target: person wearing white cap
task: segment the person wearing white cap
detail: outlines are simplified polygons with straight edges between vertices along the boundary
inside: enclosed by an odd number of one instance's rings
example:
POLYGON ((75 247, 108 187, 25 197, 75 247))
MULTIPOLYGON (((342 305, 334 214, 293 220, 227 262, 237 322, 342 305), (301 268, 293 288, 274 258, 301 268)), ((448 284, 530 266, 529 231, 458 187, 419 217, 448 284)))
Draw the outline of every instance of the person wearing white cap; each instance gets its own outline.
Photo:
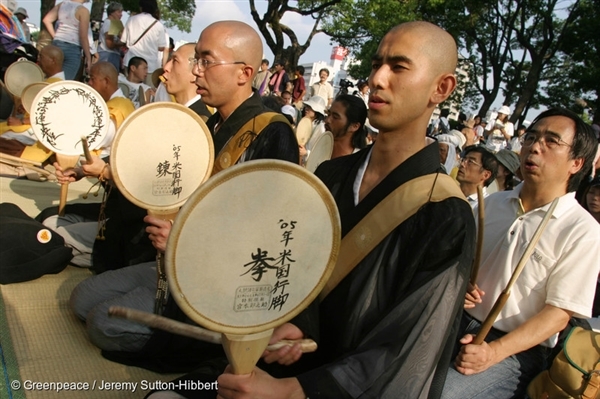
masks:
POLYGON ((312 123, 312 132, 310 137, 307 141, 305 145, 299 145, 300 157, 301 161, 305 161, 318 137, 325 132, 325 123, 324 125, 325 116, 326 100, 319 96, 314 96, 304 102, 303 114, 305 118, 309 118, 312 123))
POLYGON ((498 115, 495 121, 488 126, 489 130, 487 138, 487 145, 492 151, 497 152, 506 147, 508 142, 514 136, 514 125, 507 120, 510 113, 510 108, 504 104, 498 111, 498 115))
POLYGON ((28 17, 29 19, 27 12, 23 7, 19 7, 14 13, 14 14, 17 18, 20 24, 20 26, 25 42, 29 43, 31 40, 31 36, 29 27, 25 21, 28 17))
POLYGON ((438 143, 440 151, 440 162, 444 167, 447 174, 455 178, 458 171, 459 162, 457 155, 457 150, 460 146, 460 142, 456 136, 451 134, 441 134, 436 137, 438 143))

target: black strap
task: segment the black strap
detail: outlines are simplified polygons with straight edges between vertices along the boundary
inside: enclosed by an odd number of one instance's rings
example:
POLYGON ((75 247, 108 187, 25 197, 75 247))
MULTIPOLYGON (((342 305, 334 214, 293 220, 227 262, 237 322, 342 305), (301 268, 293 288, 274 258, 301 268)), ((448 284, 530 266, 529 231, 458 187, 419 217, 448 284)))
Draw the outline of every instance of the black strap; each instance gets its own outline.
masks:
POLYGON ((159 21, 155 19, 153 23, 144 31, 132 45, 133 46, 135 46, 145 35, 145 34, 159 21))

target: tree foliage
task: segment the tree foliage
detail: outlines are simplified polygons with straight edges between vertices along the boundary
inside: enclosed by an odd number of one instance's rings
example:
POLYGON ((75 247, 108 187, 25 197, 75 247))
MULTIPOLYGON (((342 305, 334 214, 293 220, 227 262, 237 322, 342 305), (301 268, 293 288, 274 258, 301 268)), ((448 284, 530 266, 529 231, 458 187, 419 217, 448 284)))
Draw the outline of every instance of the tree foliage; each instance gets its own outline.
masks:
POLYGON ((547 94, 554 93, 561 85, 551 85, 557 75, 572 78, 582 83, 566 85, 572 86, 581 93, 582 98, 589 98, 598 76, 598 25, 594 18, 598 13, 599 2, 595 0, 500 0, 496 2, 483 2, 479 0, 356 0, 344 0, 335 7, 335 11, 325 20, 324 29, 333 39, 348 47, 358 62, 350 71, 353 77, 366 77, 371 57, 376 50, 377 44, 390 28, 402 22, 419 19, 432 22, 444 28, 456 39, 460 53, 468 67, 469 78, 459 82, 464 90, 456 90, 464 96, 459 102, 464 108, 477 109, 476 104, 480 104, 479 113, 485 114, 500 97, 514 109, 511 120, 524 119, 529 109, 548 104, 547 94), (584 71, 591 64, 595 65, 587 75, 584 71), (594 57, 589 55, 590 50, 594 51, 594 57))
POLYGON ((357 61, 349 68, 349 74, 356 79, 365 78, 370 74, 370 62, 377 49, 378 44, 389 29, 394 26, 417 18, 415 1, 371 0, 344 0, 335 5, 333 9, 323 21, 323 31, 333 38, 342 46, 350 50, 353 56, 357 61))
POLYGON ((314 35, 322 31, 319 26, 325 14, 330 11, 331 7, 340 2, 342 0, 297 0, 296 6, 292 6, 288 0, 272 0, 268 1, 268 7, 265 13, 261 16, 257 10, 255 0, 250 0, 250 5, 251 15, 264 39, 274 55, 275 59, 283 62, 287 71, 293 70, 298 64, 301 55, 304 54, 310 45, 314 35), (281 21, 285 13, 290 12, 305 16, 311 16, 314 21, 312 29, 304 43, 301 44, 295 32, 287 25, 281 21), (289 40, 289 44, 285 43, 289 40))
POLYGON ((600 86, 599 82, 600 70, 600 25, 596 19, 600 13, 600 2, 592 0, 582 0, 578 8, 573 11, 573 22, 565 34, 559 50, 559 62, 553 75, 547 77, 548 85, 543 101, 544 105, 553 106, 560 104, 570 104, 575 111, 580 111, 584 102, 597 116, 600 111, 600 86))

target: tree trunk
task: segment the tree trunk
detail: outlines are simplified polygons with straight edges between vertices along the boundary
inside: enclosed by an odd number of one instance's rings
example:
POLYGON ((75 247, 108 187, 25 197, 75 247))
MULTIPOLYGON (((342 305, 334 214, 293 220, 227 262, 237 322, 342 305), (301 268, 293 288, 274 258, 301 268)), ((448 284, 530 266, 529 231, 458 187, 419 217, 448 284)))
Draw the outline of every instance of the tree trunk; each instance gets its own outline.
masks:
POLYGON ((90 15, 90 21, 103 21, 103 17, 105 5, 105 0, 93 0, 90 15))
POLYGON ((523 88, 510 119, 511 122, 514 123, 520 119, 521 115, 526 109, 529 103, 536 93, 538 88, 540 77, 543 67, 541 63, 536 66, 534 62, 531 69, 528 74, 526 82, 523 88))
POLYGON ((42 22, 43 17, 55 6, 55 0, 41 0, 40 11, 41 18, 39 22, 40 30, 48 32, 42 22))

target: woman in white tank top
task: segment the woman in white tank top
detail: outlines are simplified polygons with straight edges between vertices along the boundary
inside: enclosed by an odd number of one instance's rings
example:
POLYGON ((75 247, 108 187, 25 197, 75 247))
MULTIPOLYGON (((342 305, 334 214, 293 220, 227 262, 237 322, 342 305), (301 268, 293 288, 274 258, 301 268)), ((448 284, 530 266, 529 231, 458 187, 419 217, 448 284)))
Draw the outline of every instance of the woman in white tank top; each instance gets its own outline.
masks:
POLYGON ((91 57, 90 46, 88 38, 88 32, 90 25, 90 14, 88 9, 81 4, 90 0, 66 0, 54 7, 44 16, 43 22, 53 39, 52 43, 63 50, 64 56, 63 69, 66 79, 70 80, 74 80, 81 64, 81 51, 85 57, 85 70, 88 74, 91 66, 91 57), (53 24, 58 21, 56 31, 53 24))

